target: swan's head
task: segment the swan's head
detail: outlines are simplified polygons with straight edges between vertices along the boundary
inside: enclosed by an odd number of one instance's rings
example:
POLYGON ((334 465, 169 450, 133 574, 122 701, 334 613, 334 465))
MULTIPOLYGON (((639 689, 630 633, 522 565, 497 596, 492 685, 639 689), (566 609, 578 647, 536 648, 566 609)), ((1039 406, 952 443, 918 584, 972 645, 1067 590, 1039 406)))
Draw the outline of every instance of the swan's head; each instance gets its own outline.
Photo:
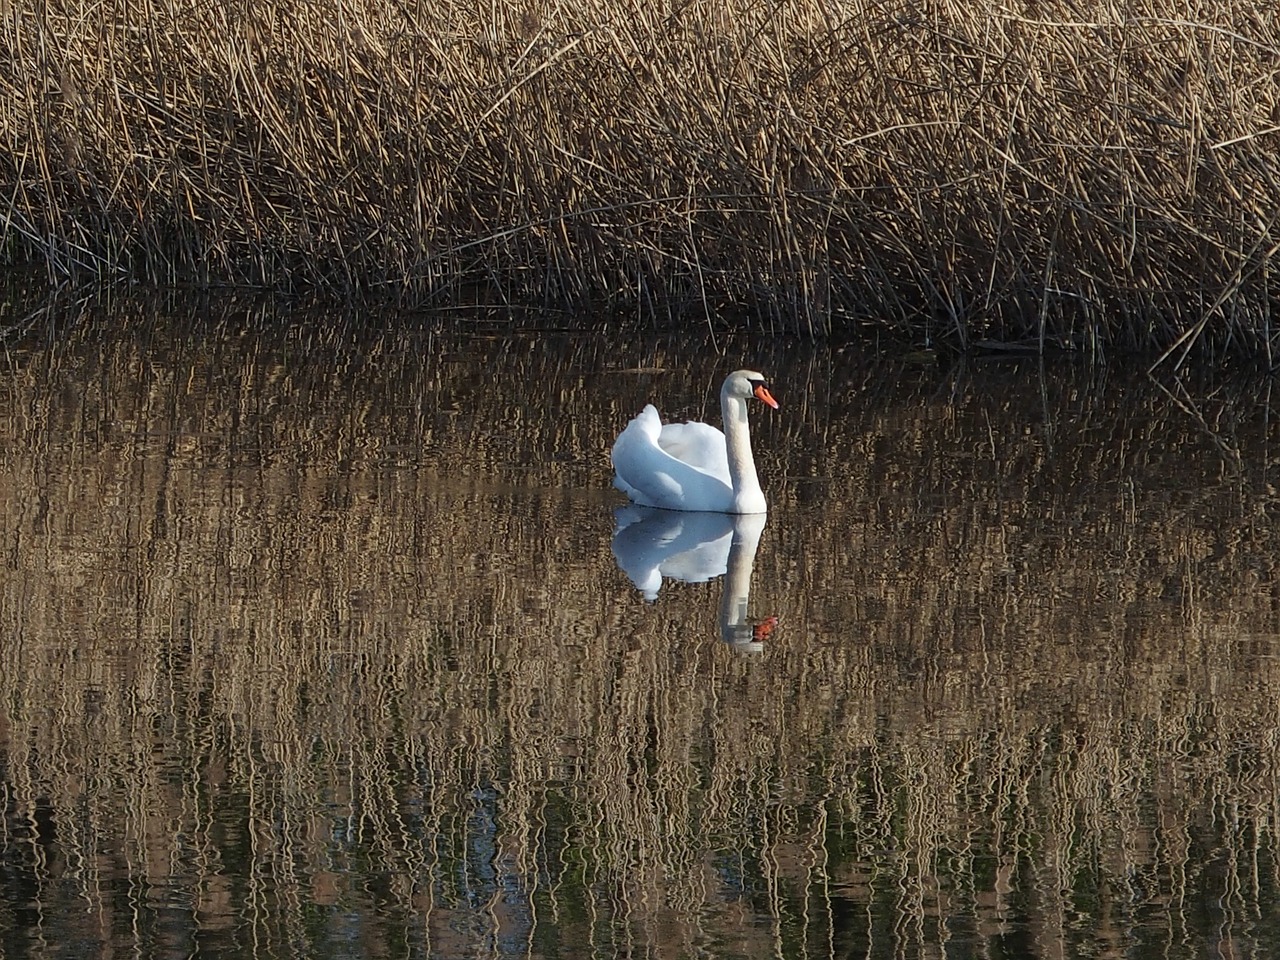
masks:
POLYGON ((731 374, 726 380, 722 389, 722 396, 743 399, 755 398, 772 408, 777 409, 779 405, 771 394, 765 378, 762 374, 749 370, 738 370, 731 374))

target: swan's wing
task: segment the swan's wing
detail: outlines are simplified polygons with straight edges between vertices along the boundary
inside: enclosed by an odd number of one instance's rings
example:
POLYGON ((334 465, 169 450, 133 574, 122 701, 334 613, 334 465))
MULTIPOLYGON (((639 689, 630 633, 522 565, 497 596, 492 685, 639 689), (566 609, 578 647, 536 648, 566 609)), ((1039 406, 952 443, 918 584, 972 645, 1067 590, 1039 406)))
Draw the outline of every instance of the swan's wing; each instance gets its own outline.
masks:
POLYGON ((723 511, 731 508, 733 497, 732 487, 721 478, 673 456, 660 445, 659 438, 664 429, 655 408, 649 404, 620 434, 612 449, 612 460, 615 471, 615 485, 637 503, 669 509, 723 511))
POLYGON ((614 485, 634 501, 647 505, 660 505, 651 502, 653 497, 678 495, 678 488, 673 484, 666 484, 653 475, 655 471, 646 465, 656 458, 654 454, 663 454, 657 442, 662 426, 656 407, 647 404, 642 412, 630 421, 615 441, 610 455, 615 471, 614 485))
POLYGON ((661 428, 657 442, 662 449, 675 458, 721 479, 727 484, 731 483, 728 467, 726 439, 722 431, 708 424, 698 422, 664 424, 661 428))

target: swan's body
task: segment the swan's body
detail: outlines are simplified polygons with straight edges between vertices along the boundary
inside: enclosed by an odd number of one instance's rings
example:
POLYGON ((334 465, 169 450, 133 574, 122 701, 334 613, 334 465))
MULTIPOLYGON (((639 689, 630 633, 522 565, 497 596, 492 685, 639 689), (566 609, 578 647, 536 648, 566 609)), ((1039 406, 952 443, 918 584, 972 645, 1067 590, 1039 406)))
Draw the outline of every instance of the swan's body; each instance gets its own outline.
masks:
POLYGON ((766 513, 767 505, 757 475, 751 448, 746 402, 754 397, 774 408, 778 406, 760 373, 740 369, 727 377, 720 392, 724 432, 704 423, 663 424, 655 407, 650 404, 626 426, 613 445, 614 485, 638 504, 666 509, 741 514, 766 513))

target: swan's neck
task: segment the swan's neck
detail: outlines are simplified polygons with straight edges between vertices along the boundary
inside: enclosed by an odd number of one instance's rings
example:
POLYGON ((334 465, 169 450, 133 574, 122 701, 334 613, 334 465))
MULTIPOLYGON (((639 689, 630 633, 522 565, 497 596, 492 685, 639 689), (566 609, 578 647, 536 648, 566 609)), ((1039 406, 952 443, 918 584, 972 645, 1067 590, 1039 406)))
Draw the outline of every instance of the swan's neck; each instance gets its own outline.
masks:
POLYGON ((763 513, 766 509, 766 502, 760 486, 752 452, 746 400, 726 395, 722 392, 721 401, 729 471, 734 493, 735 511, 741 513, 763 513))

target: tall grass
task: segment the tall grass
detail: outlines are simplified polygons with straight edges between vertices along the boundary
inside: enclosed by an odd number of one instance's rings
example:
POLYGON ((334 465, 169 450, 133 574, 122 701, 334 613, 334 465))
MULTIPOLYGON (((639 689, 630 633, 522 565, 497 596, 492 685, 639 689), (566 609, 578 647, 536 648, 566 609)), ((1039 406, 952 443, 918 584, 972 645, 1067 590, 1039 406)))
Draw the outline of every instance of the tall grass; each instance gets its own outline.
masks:
POLYGON ((386 290, 424 300, 482 282, 504 296, 585 307, 624 303, 671 314, 710 312, 814 332, 850 332, 864 325, 965 348, 983 340, 1032 340, 1039 346, 1166 348, 1178 342, 1269 353, 1274 339, 1280 199, 1280 24, 1268 0, 1001 3, 954 0, 694 0, 682 3, 511 1, 500 3, 268 0, 214 4, 163 0, 53 0, 39 5, 6 4, 0 14, 0 212, 7 258, 43 262, 50 275, 320 288, 344 294, 386 290))

